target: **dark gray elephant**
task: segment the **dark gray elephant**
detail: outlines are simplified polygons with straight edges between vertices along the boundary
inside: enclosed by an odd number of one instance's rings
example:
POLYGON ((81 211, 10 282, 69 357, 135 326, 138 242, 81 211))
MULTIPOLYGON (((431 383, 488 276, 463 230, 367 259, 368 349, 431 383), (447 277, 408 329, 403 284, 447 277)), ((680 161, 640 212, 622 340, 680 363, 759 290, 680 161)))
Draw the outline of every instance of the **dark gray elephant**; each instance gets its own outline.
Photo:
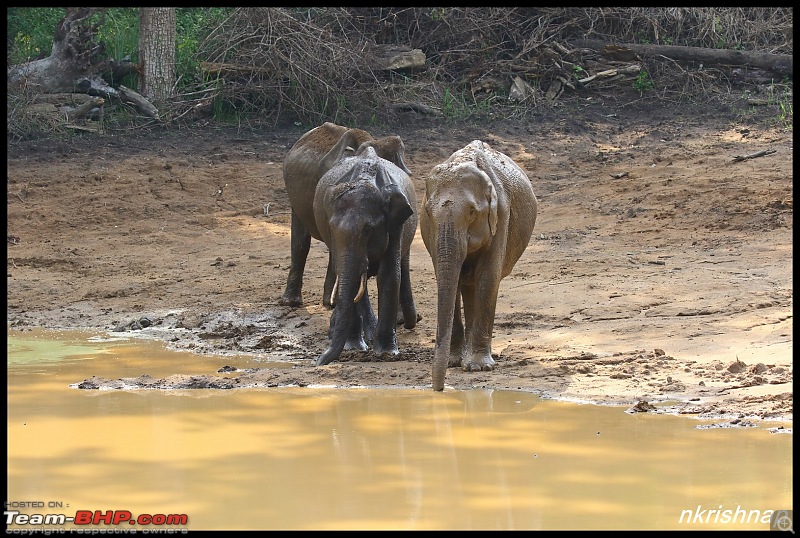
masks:
MULTIPOLYGON (((388 136, 377 139, 364 130, 349 128, 327 122, 304 134, 289 151, 284 162, 284 181, 291 208, 291 264, 285 290, 279 301, 281 305, 298 306, 302 304, 303 275, 312 237, 318 240, 323 240, 314 218, 313 199, 318 182, 323 175, 346 156, 351 156, 369 146, 375 147, 377 155, 392 162, 406 173, 411 174, 404 162, 405 148, 399 136, 388 136)), ((323 304, 327 307, 332 307, 332 294, 334 282, 334 274, 329 252, 329 261, 323 291, 323 304)), ((410 294, 410 290, 403 290, 406 295, 410 294)))
POLYGON ((426 180, 426 189, 420 213, 420 225, 423 241, 433 261, 437 283, 437 329, 432 370, 433 390, 443 391, 447 366, 460 366, 467 371, 492 370, 495 364, 491 352, 492 332, 500 280, 508 275, 528 245, 536 220, 538 204, 529 179, 523 170, 507 156, 479 140, 475 140, 432 169, 426 180), (462 300, 464 316, 463 323, 461 316, 462 300))
POLYGON ((398 354, 396 335, 397 314, 400 307, 407 326, 416 324, 417 316, 412 294, 408 269, 410 248, 418 223, 416 194, 408 174, 390 161, 379 157, 374 146, 362 145, 353 156, 344 157, 320 178, 312 201, 316 228, 320 237, 328 246, 335 278, 335 307, 332 311, 329 348, 315 361, 318 366, 337 360, 343 349, 366 349, 369 341, 378 353, 398 354), (368 297, 367 278, 377 276, 378 314, 376 319, 368 297), (401 290, 405 290, 408 296, 401 299, 401 290))

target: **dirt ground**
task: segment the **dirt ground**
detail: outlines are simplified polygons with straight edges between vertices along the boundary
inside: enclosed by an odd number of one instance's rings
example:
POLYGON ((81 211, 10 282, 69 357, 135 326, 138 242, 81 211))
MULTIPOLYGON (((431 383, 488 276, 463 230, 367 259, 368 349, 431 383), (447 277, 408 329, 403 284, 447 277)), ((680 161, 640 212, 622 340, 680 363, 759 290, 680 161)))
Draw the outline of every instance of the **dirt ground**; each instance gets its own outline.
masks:
MULTIPOLYGON (((632 406, 632 410, 714 417, 738 424, 743 418, 792 420, 792 229, 792 132, 767 121, 778 113, 771 107, 746 108, 593 98, 581 98, 523 120, 460 124, 410 114, 389 126, 361 126, 376 136, 399 134, 405 142, 409 167, 421 201, 425 174, 454 151, 478 138, 510 156, 528 173, 540 203, 539 218, 527 250, 501 285, 492 347, 498 364, 493 372, 448 371, 445 390, 479 387, 528 391, 556 399, 632 406), (763 150, 764 156, 736 160, 763 150)), ((166 378, 75 380, 82 387, 238 387, 300 385, 430 388, 435 322, 436 287, 431 260, 417 231, 411 254, 412 283, 421 320, 413 331, 398 327, 399 357, 349 351, 331 365, 314 367, 315 358, 326 348, 329 313, 320 303, 328 249, 314 239, 306 268, 303 308, 279 307, 290 263, 290 212, 282 176, 282 159, 307 126, 278 129, 206 125, 197 128, 8 144, 7 324, 9 332, 34 327, 96 329, 168 341, 172 347, 204 354, 243 355, 287 365, 189 376, 178 371, 166 378)))

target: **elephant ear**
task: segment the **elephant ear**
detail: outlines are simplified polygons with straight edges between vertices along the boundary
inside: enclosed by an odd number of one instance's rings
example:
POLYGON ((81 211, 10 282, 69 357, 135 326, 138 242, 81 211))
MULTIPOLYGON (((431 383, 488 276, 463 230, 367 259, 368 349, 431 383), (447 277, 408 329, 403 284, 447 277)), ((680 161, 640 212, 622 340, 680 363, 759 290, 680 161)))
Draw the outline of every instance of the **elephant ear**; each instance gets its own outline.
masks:
POLYGON ((496 181, 496 177, 485 153, 481 150, 476 150, 476 163, 479 170, 483 172, 486 176, 485 194, 490 208, 488 217, 490 230, 492 237, 496 234, 498 218, 498 196, 494 184, 496 181))
POLYGON ((320 162, 321 168, 323 173, 331 168, 340 160, 345 156, 349 156, 355 153, 354 147, 356 140, 356 134, 354 130, 349 129, 343 133, 337 142, 322 159, 320 162))
POLYGON ((388 185, 385 190, 385 196, 387 212, 387 228, 390 232, 400 229, 405 221, 413 214, 413 210, 405 194, 395 185, 388 185))

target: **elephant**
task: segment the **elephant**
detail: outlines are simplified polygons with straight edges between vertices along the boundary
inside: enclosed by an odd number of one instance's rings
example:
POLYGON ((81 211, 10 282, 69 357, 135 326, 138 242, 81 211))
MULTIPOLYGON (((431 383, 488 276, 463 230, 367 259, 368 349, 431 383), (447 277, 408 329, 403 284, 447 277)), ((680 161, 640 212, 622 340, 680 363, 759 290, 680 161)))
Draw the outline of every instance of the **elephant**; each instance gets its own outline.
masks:
POLYGON ((432 370, 433 390, 442 392, 447 368, 461 365, 464 371, 491 371, 495 364, 491 351, 492 335, 498 293, 501 280, 510 273, 527 246, 536 221, 538 202, 527 175, 512 159, 480 140, 476 140, 456 151, 445 161, 433 167, 426 180, 425 191, 420 212, 420 228, 424 244, 432 259, 437 283, 437 327, 432 370), (463 301, 463 323, 461 316, 461 301, 463 301))
MULTIPOLYGON (((353 129, 327 122, 304 134, 287 153, 283 168, 284 181, 291 208, 291 264, 285 290, 279 301, 282 306, 302 306, 302 295, 303 275, 312 238, 322 241, 322 236, 314 218, 313 205, 314 193, 321 177, 346 156, 351 156, 367 147, 374 147, 378 156, 390 161, 410 176, 411 174, 404 161, 405 147, 400 137, 393 135, 376 139, 365 130, 353 129)), ((330 254, 323 291, 323 306, 333 308, 332 293, 335 279, 330 254)), ((410 289, 404 291, 405 296, 410 296, 410 289)))
POLYGON ((313 210, 316 231, 328 247, 335 280, 332 292, 335 297, 329 332, 330 346, 317 358, 316 365, 324 365, 338 359, 343 349, 366 350, 368 341, 378 353, 398 354, 396 334, 397 314, 401 309, 407 328, 413 328, 417 318, 408 270, 410 249, 418 224, 417 201, 413 183, 403 169, 378 155, 375 146, 362 144, 353 155, 344 157, 320 178, 313 197, 313 210), (367 278, 377 276, 378 316, 373 312, 368 295, 367 278))

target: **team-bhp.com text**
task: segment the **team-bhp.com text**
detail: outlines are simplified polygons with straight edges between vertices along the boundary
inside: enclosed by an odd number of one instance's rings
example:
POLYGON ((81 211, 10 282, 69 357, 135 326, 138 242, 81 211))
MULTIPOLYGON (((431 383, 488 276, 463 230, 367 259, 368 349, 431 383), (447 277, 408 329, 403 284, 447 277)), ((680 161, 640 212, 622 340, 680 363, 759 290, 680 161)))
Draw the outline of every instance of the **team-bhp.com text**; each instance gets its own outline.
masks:
POLYGON ((74 516, 62 513, 40 514, 23 514, 16 510, 5 510, 6 534, 23 534, 44 533, 48 534, 74 532, 88 534, 135 532, 137 529, 118 527, 126 523, 131 526, 154 526, 154 528, 138 529, 143 533, 162 533, 185 532, 186 529, 170 529, 169 526, 185 526, 188 522, 188 514, 142 514, 135 516, 128 510, 113 510, 101 511, 79 510, 75 512, 74 516), (86 526, 71 529, 40 527, 34 529, 30 526, 62 526, 69 523, 78 526, 86 526), (21 525, 25 527, 9 529, 9 525, 21 525), (100 525, 109 525, 117 527, 97 527, 100 525))

